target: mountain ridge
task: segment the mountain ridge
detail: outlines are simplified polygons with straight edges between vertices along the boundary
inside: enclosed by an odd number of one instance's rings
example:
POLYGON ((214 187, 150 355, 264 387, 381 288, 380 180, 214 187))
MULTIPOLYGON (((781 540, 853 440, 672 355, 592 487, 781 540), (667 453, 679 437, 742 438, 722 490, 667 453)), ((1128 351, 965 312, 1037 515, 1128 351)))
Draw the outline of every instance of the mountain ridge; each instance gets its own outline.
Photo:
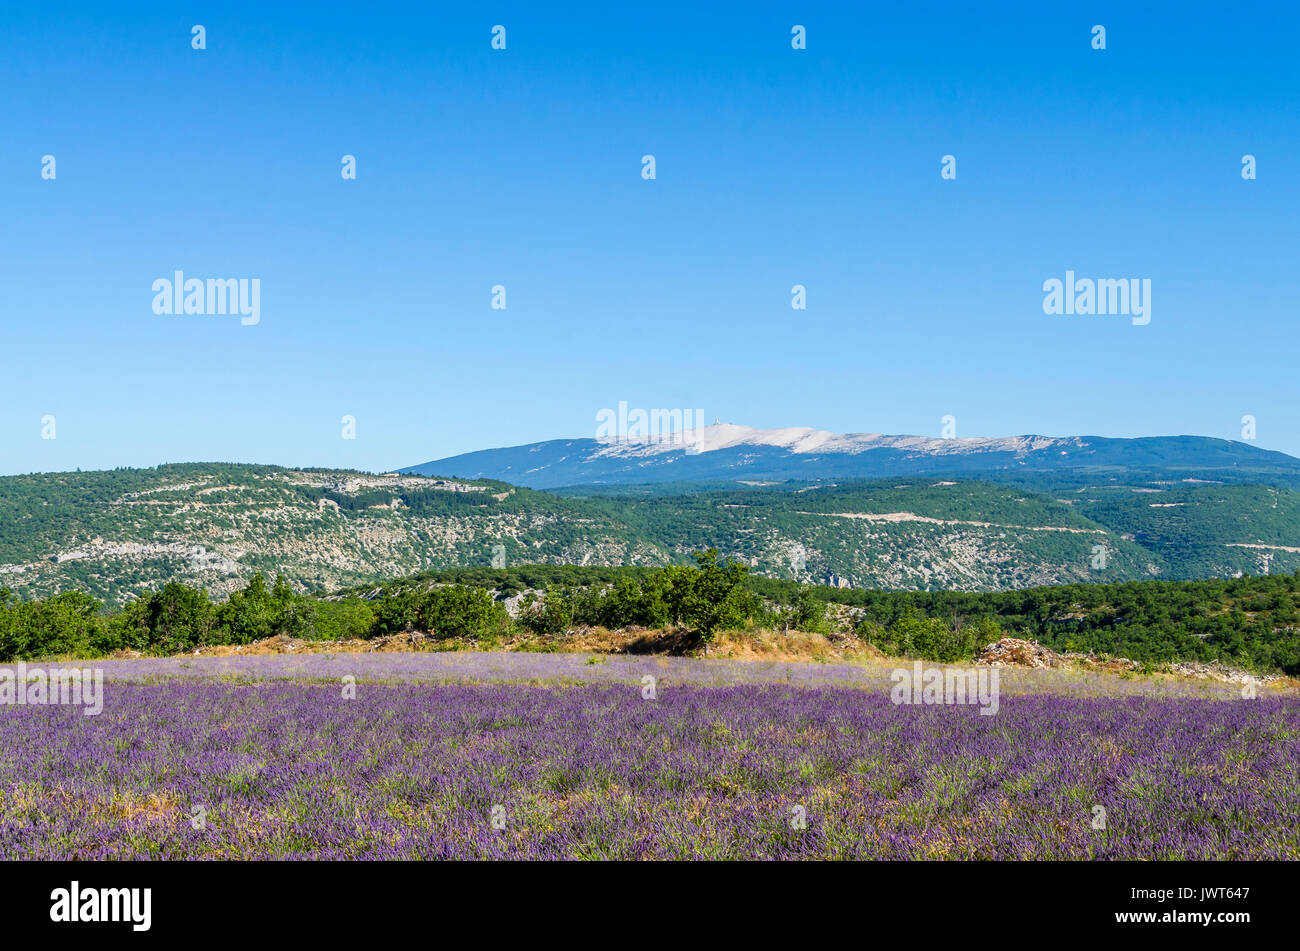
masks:
POLYGON ((1243 442, 1203 436, 1104 437, 1090 436, 929 437, 872 433, 836 434, 804 427, 764 430, 721 423, 656 438, 601 439, 591 438, 560 439, 460 454, 398 469, 401 474, 499 480, 534 489, 554 489, 584 486, 749 479, 812 481, 827 479, 870 479, 894 476, 985 473, 1115 467, 1215 470, 1280 470, 1300 479, 1300 459, 1243 442))

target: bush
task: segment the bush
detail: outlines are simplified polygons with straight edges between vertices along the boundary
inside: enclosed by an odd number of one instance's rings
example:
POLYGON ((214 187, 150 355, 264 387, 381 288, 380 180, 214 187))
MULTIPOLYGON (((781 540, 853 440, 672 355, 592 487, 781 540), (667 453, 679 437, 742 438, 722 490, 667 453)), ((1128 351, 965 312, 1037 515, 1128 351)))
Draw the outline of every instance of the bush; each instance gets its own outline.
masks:
POLYGON ((718 630, 743 626, 753 612, 752 596, 742 586, 749 567, 731 559, 720 560, 716 548, 694 554, 699 570, 678 576, 671 594, 680 606, 678 616, 680 620, 700 633, 705 642, 711 639, 718 630), (676 590, 678 586, 683 587, 679 594, 676 590))
POLYGON ((218 609, 219 642, 230 644, 248 644, 273 635, 277 611, 262 574, 258 573, 252 577, 244 590, 232 593, 228 601, 218 609))
POLYGON ((504 608, 496 602, 486 589, 454 585, 434 588, 426 597, 421 607, 421 619, 426 631, 438 638, 458 637, 475 639, 502 634, 508 625, 509 617, 504 608))
POLYGON ((974 651, 977 653, 985 647, 1002 639, 1003 635, 1002 629, 994 618, 986 615, 979 620, 974 637, 974 651))
POLYGON ((384 635, 417 629, 420 625, 423 600, 421 591, 406 591, 396 594, 388 594, 376 601, 374 609, 375 619, 370 636, 384 635))
POLYGON ((811 633, 824 633, 829 627, 826 617, 827 609, 826 603, 816 595, 813 589, 803 586, 795 595, 790 603, 781 613, 786 628, 811 633))
POLYGON ((101 605, 94 599, 78 591, 65 592, 42 601, 16 602, 8 589, 0 589, 0 657, 36 657, 69 654, 83 655, 90 652, 99 640, 100 625, 98 615, 101 605))
POLYGON ((493 636, 504 632, 509 622, 509 616, 486 589, 459 585, 440 585, 426 590, 410 590, 384 596, 378 601, 373 609, 376 618, 371 633, 378 635, 420 630, 438 638, 460 637, 474 639, 493 636))
POLYGON ((373 636, 377 619, 376 611, 368 602, 354 597, 338 601, 324 600, 315 603, 316 615, 315 636, 322 640, 366 639, 373 636))
POLYGON ((143 602, 143 609, 137 611, 134 621, 138 633, 140 623, 145 627, 145 648, 164 654, 172 654, 193 649, 197 645, 210 642, 216 622, 216 611, 205 591, 193 589, 179 582, 169 582, 160 591, 152 593, 143 602))
POLYGON ((626 578, 619 579, 612 587, 605 590, 599 600, 593 623, 609 628, 617 628, 629 626, 652 627, 665 627, 673 620, 669 599, 670 583, 665 575, 657 573, 642 581, 626 578))
POLYGON ((631 626, 660 627, 679 623, 696 629, 706 640, 721 628, 744 626, 762 607, 743 585, 748 567, 736 561, 720 559, 716 550, 694 553, 698 567, 668 566, 641 578, 621 577, 612 586, 580 588, 549 588, 541 598, 530 597, 521 604, 520 623, 537 634, 552 635, 562 633, 578 623, 615 628, 631 626))
POLYGON ((549 590, 540 599, 535 596, 526 597, 521 604, 520 622, 531 631, 540 635, 556 635, 566 631, 572 626, 574 613, 570 592, 563 590, 549 590))
MULTIPOLYGON (((869 621, 865 621, 858 627, 858 635, 886 653, 895 656, 917 658, 944 663, 953 663, 973 658, 979 629, 967 625, 954 630, 940 619, 923 617, 910 610, 886 630, 869 621)), ((989 632, 986 626, 982 626, 986 636, 989 632)))
POLYGON ((259 572, 252 577, 244 590, 232 593, 228 602, 216 610, 216 637, 218 643, 246 644, 280 634, 293 637, 310 638, 314 636, 316 615, 316 603, 305 596, 294 594, 286 581, 280 576, 271 590, 267 589, 264 576, 259 572))

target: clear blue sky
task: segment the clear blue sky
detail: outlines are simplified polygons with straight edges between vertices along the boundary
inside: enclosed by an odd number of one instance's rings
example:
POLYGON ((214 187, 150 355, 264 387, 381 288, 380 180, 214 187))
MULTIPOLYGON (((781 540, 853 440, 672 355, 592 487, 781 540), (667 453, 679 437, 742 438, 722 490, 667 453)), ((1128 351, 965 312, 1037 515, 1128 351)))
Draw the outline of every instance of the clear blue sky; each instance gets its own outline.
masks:
POLYGON ((593 433, 601 407, 696 408, 733 423, 938 435, 944 414, 957 417, 957 434, 1239 435, 1244 413, 1258 418, 1258 445, 1299 454, 1300 267, 1300 15, 1281 4, 1106 3, 944 4, 491 4, 474 13, 439 4, 223 4, 5 4, 0 21, 0 271, 5 291, 0 399, 0 473, 214 460, 389 469, 464 451, 593 433), (152 282, 179 268, 192 277, 260 277, 262 321, 154 315, 152 282), (1152 280, 1152 320, 1044 316, 1042 282, 1065 274, 1152 280), (808 287, 808 310, 790 309, 792 284, 808 287), (506 285, 508 310, 489 308, 492 285, 506 285), (808 50, 790 49, 793 24, 807 26, 808 50), (942 155, 957 156, 957 180, 940 179, 942 155), (1244 153, 1257 156, 1258 180, 1241 180, 1244 153), (656 155, 658 180, 641 180, 644 153, 656 155), (357 180, 340 178, 342 155, 357 156, 357 180), (1092 25, 1107 26, 1107 50, 1091 49, 1092 25), (507 26, 507 50, 492 51, 490 29, 507 26), (191 50, 192 25, 206 26, 207 50, 191 50), (339 438, 344 414, 356 416, 357 439, 339 438), (44 154, 56 156, 57 179, 41 180, 44 154), (57 417, 57 439, 40 438, 44 415, 57 417))

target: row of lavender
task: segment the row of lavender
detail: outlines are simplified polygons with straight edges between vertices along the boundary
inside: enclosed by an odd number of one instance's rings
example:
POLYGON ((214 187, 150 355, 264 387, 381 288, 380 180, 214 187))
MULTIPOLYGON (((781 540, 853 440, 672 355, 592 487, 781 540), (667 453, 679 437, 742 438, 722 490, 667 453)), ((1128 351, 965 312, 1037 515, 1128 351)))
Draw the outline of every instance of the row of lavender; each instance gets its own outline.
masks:
MULTIPOLYGON (((0 712, 0 856, 7 858, 1156 858, 1297 858, 1300 849, 1300 700, 1278 696, 1238 699, 1058 695, 1032 691, 1004 696, 996 716, 983 716, 975 706, 897 706, 883 689, 774 682, 714 686, 691 683, 685 667, 649 692, 637 681, 524 683, 388 682, 250 678, 170 677, 157 682, 110 678, 100 716, 61 706, 8 707, 0 712)), ((572 658, 538 658, 537 673, 567 674, 572 658)))

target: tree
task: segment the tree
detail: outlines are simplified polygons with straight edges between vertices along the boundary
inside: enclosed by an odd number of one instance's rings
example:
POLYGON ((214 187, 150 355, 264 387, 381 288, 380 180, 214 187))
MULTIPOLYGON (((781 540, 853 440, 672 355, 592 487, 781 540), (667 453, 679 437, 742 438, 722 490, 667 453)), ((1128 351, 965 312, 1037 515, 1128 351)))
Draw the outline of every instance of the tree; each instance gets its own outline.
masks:
POLYGON ((975 630, 974 641, 974 651, 978 653, 985 647, 1002 639, 1003 633, 997 621, 989 615, 984 615, 980 620, 975 630))
POLYGON ((243 591, 233 592, 227 602, 218 610, 218 623, 222 630, 224 643, 246 644, 272 636, 275 631, 278 610, 271 593, 267 588, 264 576, 259 572, 252 577, 243 591))
POLYGON ((426 597, 420 611, 420 618, 425 629, 435 637, 444 638, 450 637, 477 638, 504 631, 508 617, 503 607, 497 604, 486 589, 456 585, 435 587, 426 597))
POLYGON ((789 607, 785 614, 787 621, 786 628, 811 633, 823 632, 826 627, 826 604, 811 587, 801 586, 792 599, 789 607))
POLYGON ((415 591, 405 591, 397 594, 387 594, 376 602, 373 634, 378 636, 401 632, 414 629, 420 620, 421 599, 415 591))
POLYGON ((545 592, 541 598, 533 598, 523 605, 521 619, 525 625, 538 634, 545 635, 561 634, 568 630, 573 620, 572 604, 564 591, 552 589, 545 592))
POLYGON ((741 626, 750 615, 750 599, 742 584, 749 567, 730 558, 721 560, 716 549, 693 553, 699 569, 690 578, 688 589, 681 600, 681 617, 684 622, 699 632, 706 642, 712 639, 719 629, 741 626))
POLYGON ((161 590, 149 596, 143 616, 148 633, 147 643, 150 648, 164 654, 171 654, 189 650, 197 645, 209 642, 216 622, 216 613, 205 591, 193 589, 181 583, 173 581, 167 583, 161 590))
POLYGON ((60 655, 83 655, 90 651, 100 629, 99 614, 101 603, 80 591, 68 591, 44 600, 21 602, 3 610, 6 620, 0 627, 4 639, 0 646, 5 657, 34 657, 60 655))

